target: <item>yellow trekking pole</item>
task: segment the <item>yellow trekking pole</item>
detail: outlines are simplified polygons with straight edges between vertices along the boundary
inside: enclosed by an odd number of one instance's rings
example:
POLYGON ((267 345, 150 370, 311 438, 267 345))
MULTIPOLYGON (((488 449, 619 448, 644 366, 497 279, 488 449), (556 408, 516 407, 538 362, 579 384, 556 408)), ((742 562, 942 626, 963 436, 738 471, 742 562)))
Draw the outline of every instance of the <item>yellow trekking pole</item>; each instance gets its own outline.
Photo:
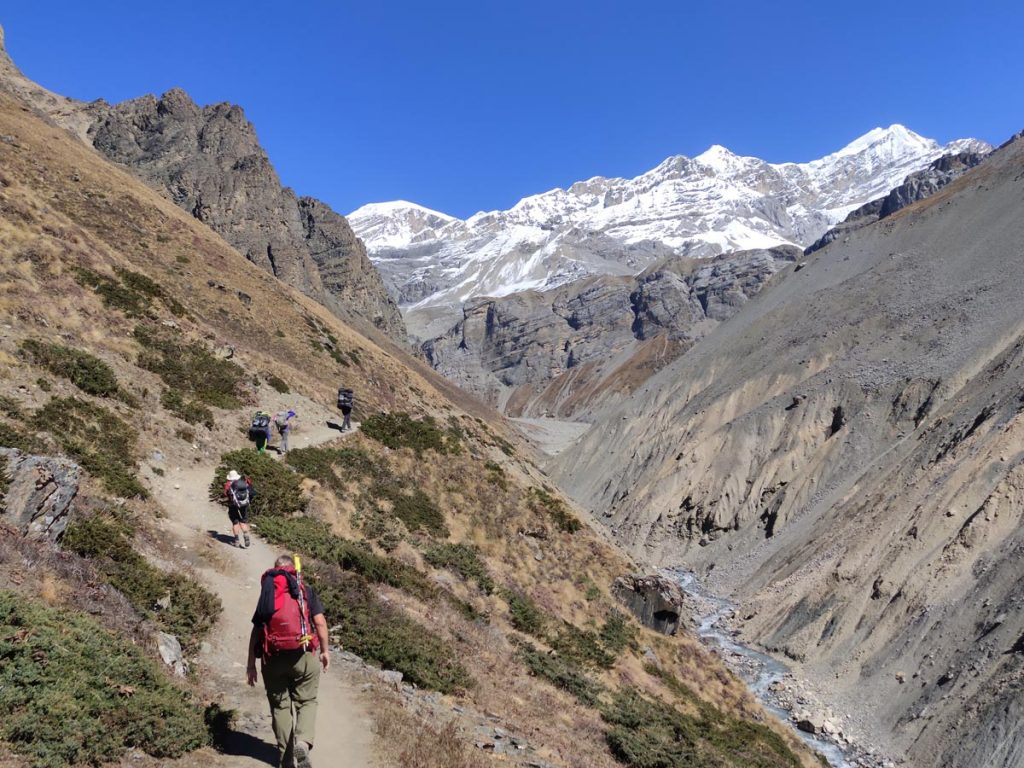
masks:
POLYGON ((307 615, 305 594, 302 581, 301 560, 298 554, 293 554, 293 562, 296 573, 296 577, 299 588, 300 627, 302 633, 299 639, 303 646, 303 650, 308 650, 308 645, 312 641, 313 635, 309 633, 311 628, 307 625, 306 618, 307 615))

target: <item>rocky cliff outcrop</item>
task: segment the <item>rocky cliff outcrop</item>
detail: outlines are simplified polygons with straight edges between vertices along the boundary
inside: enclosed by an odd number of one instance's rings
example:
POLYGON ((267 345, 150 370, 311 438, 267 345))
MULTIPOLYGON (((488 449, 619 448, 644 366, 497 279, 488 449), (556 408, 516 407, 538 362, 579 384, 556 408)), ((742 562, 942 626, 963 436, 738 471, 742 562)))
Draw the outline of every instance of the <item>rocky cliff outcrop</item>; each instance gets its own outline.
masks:
POLYGON ((405 341, 404 325, 396 305, 345 219, 325 204, 310 197, 298 198, 292 190, 283 187, 252 126, 239 106, 224 104, 200 107, 183 91, 175 88, 159 98, 147 96, 110 106, 99 103, 89 106, 94 119, 86 135, 102 154, 125 166, 217 232, 255 264, 321 302, 346 320, 365 320, 397 341, 405 341))
POLYGON ((617 578, 612 585, 612 593, 643 625, 667 635, 675 634, 680 627, 685 601, 678 586, 667 579, 657 575, 647 576, 630 575, 617 578))
POLYGON ((794 262, 800 249, 785 246, 767 250, 747 251, 706 260, 679 258, 667 260, 635 277, 593 277, 547 292, 524 292, 501 298, 475 300, 464 306, 463 319, 447 333, 422 345, 428 361, 442 374, 513 415, 577 415, 597 409, 606 393, 625 394, 639 386, 645 379, 721 321, 733 315, 776 271, 794 262))
POLYGON ((309 197, 298 198, 293 191, 283 186, 241 107, 225 103, 200 108, 182 89, 172 89, 159 98, 149 95, 111 106, 100 100, 88 103, 53 94, 24 77, 6 53, 0 33, 0 88, 18 95, 50 119, 67 128, 110 159, 122 165, 204 223, 261 268, 324 304, 341 318, 364 328, 375 328, 402 345, 406 342, 405 325, 397 306, 346 220, 324 203, 309 197))
POLYGON ((0 448, 0 508, 0 515, 4 521, 28 538, 56 541, 61 537, 70 520, 73 502, 78 492, 81 470, 77 464, 67 459, 28 455, 14 449, 0 448))
POLYGON ((906 207, 935 193, 981 162, 988 153, 979 151, 968 151, 944 156, 936 160, 925 169, 907 176, 903 183, 884 196, 871 201, 851 212, 842 223, 831 229, 805 250, 805 254, 810 254, 826 245, 878 220, 885 218, 906 207))

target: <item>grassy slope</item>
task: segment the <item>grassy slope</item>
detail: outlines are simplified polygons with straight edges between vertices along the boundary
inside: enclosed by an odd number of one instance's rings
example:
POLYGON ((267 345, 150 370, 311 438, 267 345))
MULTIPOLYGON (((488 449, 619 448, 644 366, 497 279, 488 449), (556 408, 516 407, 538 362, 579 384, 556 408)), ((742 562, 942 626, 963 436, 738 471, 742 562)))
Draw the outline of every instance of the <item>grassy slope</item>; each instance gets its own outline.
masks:
MULTIPOLYGON (((363 413, 400 410, 436 414, 443 429, 451 415, 462 432, 460 455, 388 449, 366 437, 353 442, 377 464, 387 463, 394 490, 382 493, 372 479, 349 477, 351 485, 306 481, 308 512, 350 539, 367 539, 376 556, 405 563, 423 574, 445 599, 423 599, 408 590, 375 583, 373 590, 409 620, 429 626, 463 664, 474 682, 464 691, 474 704, 497 712, 523 730, 553 758, 597 766, 615 764, 603 737, 608 727, 597 708, 579 704, 570 694, 531 674, 516 643, 509 610, 510 594, 526 594, 543 614, 549 630, 529 641, 541 648, 551 644, 565 621, 581 630, 598 629, 613 609, 607 586, 631 565, 586 525, 573 534, 560 529, 538 503, 536 471, 505 441, 503 427, 397 350, 377 346, 340 323, 320 307, 251 265, 209 230, 63 132, 40 121, 10 97, 0 94, 0 133, 14 139, 0 144, 0 314, 16 319, 0 337, 1 387, 13 395, 21 418, 3 417, 8 428, 32 432, 32 414, 56 397, 75 397, 106 409, 138 432, 132 465, 156 448, 178 463, 245 445, 241 430, 247 412, 264 401, 269 389, 258 382, 277 375, 298 395, 329 407, 340 381, 356 388, 363 413), (245 374, 235 394, 242 407, 232 411, 209 405, 213 428, 181 420, 159 374, 136 365, 143 348, 134 329, 141 323, 171 331, 183 343, 197 343, 218 354, 229 347, 245 374), (497 589, 487 596, 479 589, 479 577, 427 564, 425 554, 437 542, 389 517, 398 495, 410 497, 415 487, 443 513, 451 541, 473 545, 497 589), (113 370, 121 397, 89 396, 21 350, 27 338, 90 352, 113 370), (116 268, 143 274, 155 281, 168 298, 144 301, 140 319, 110 306, 80 276, 83 268, 114 280, 116 268), (467 619, 466 603, 482 618, 467 619)), ((759 708, 720 663, 690 638, 669 639, 641 632, 638 646, 652 646, 667 669, 729 718, 762 718, 759 708)), ((636 688, 694 714, 700 710, 647 671, 638 652, 624 649, 610 669, 584 667, 585 673, 609 691, 604 700, 609 707, 615 689, 636 688)), ((154 509, 159 500, 127 504, 141 516, 154 509)), ((100 498, 108 492, 92 481, 87 491, 100 498)))

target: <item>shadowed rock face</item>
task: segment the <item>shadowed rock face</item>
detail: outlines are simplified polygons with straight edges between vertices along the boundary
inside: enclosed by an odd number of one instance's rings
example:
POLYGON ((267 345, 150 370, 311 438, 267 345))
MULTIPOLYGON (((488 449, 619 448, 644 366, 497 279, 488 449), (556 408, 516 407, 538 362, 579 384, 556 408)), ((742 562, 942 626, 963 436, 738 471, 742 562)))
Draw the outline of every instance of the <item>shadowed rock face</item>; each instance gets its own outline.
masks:
POLYGON ((160 98, 146 96, 111 106, 100 104, 89 105, 94 119, 86 135, 102 154, 125 166, 217 232, 255 264, 322 303, 343 318, 367 321, 396 341, 405 341, 404 325, 397 307, 345 219, 325 204, 312 198, 300 198, 283 186, 241 108, 227 103, 200 108, 181 89, 173 89, 160 98))
POLYGON ((1020 705, 1024 627, 1020 583, 1024 536, 1024 321, 1019 307, 1024 285, 1024 141, 1003 147, 937 192, 814 252, 801 269, 783 274, 593 426, 583 438, 554 460, 548 470, 588 507, 604 515, 622 543, 651 565, 688 565, 743 605, 742 635, 794 660, 801 674, 827 692, 831 708, 852 715, 848 730, 923 768, 1017 767, 1024 752, 1024 717, 1020 705))
POLYGON ((612 586, 612 591, 616 598, 645 626, 663 634, 672 635, 678 631, 684 606, 683 597, 678 586, 661 576, 625 576, 617 578, 612 586))
POLYGON ((620 394, 631 391, 688 345, 735 312, 779 270, 792 263, 799 254, 799 249, 784 246, 772 249, 741 252, 708 260, 678 258, 665 261, 636 277, 594 277, 544 293, 526 292, 495 299, 480 299, 465 305, 463 320, 445 334, 422 345, 428 361, 442 374, 513 415, 580 415, 598 408, 605 388, 620 394))

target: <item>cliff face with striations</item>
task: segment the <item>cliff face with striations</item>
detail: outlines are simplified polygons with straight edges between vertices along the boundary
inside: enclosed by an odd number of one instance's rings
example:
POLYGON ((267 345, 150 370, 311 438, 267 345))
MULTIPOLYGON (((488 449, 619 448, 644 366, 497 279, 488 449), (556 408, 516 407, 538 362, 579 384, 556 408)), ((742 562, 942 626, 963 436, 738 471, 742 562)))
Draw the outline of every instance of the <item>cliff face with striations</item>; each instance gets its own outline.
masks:
POLYGON ((200 108, 181 89, 173 89, 160 98, 146 96, 111 106, 93 106, 95 118, 86 135, 96 148, 107 157, 127 167, 222 236, 252 262, 327 306, 342 318, 368 321, 396 341, 404 341, 404 325, 397 307, 345 219, 323 203, 310 197, 298 198, 292 190, 284 188, 241 108, 227 103, 200 108))
POLYGON ((513 415, 543 415, 578 416, 595 411, 608 397, 617 398, 636 389, 644 380, 720 322, 734 314, 774 273, 795 261, 800 249, 785 247, 748 251, 708 260, 677 258, 663 262, 636 277, 599 277, 586 279, 548 292, 526 292, 467 303, 462 320, 447 333, 422 345, 427 359, 439 372, 513 415))

